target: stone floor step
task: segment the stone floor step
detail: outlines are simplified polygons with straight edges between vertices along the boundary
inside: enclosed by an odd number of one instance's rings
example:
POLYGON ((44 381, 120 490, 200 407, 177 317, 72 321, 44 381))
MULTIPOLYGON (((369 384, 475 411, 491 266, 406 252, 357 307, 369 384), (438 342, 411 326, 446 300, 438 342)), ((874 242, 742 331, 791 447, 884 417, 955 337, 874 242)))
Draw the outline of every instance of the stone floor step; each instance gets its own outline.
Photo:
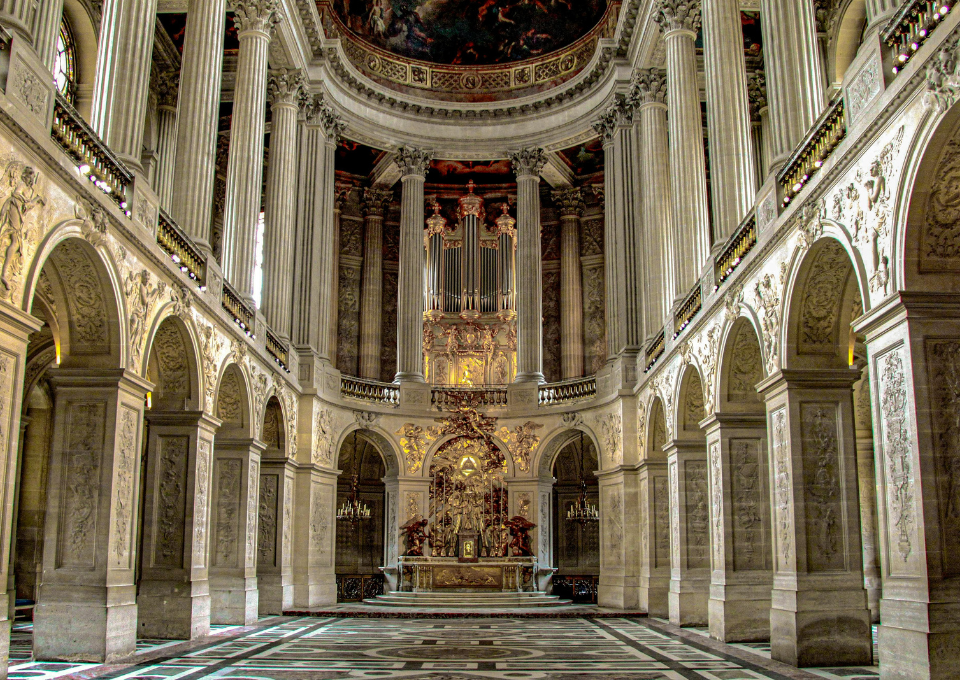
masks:
POLYGON ((569 600, 562 600, 558 596, 528 592, 501 592, 481 593, 443 592, 415 593, 394 591, 374 598, 363 600, 364 604, 393 607, 486 608, 503 608, 548 607, 567 606, 573 603, 569 600))

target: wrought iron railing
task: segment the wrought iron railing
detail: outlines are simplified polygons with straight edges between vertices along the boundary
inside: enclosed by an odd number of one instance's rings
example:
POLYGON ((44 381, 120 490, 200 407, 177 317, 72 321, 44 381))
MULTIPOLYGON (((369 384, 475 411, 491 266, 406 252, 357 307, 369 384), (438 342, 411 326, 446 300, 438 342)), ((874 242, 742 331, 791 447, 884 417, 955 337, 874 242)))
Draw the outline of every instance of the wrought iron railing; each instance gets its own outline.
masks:
POLYGON ((289 373, 289 349, 270 329, 266 329, 266 337, 265 346, 267 353, 271 355, 279 366, 285 371, 289 373))
POLYGON ((400 399, 400 390, 396 384, 343 376, 341 380, 341 396, 348 398, 366 402, 395 406, 399 405, 400 399))
POLYGON ((912 0, 904 3, 884 29, 882 39, 891 51, 892 73, 898 74, 928 38, 933 31, 946 17, 955 4, 949 0, 912 0))
POLYGON ((724 249, 717 258, 715 262, 715 289, 720 287, 726 279, 732 275, 743 259, 755 246, 758 240, 758 231, 755 212, 751 212, 732 236, 724 249))
POLYGON ((806 138, 793 154, 778 176, 778 182, 784 193, 782 206, 788 205, 823 165, 846 135, 846 120, 843 97, 838 94, 822 115, 806 138))
POLYGON ((337 602, 357 602, 366 599, 372 599, 384 593, 385 580, 383 574, 371 575, 341 575, 336 575, 337 602))
POLYGON ((675 315, 675 329, 674 338, 678 337, 702 309, 702 287, 699 281, 678 309, 675 315))
POLYGON ((568 599, 578 604, 597 604, 599 576, 578 576, 554 575, 552 578, 553 594, 563 599, 568 599))
POLYGON ((463 405, 474 407, 484 406, 491 407, 504 407, 508 405, 507 388, 498 386, 479 386, 475 387, 435 387, 432 391, 431 402, 433 406, 439 409, 450 408, 456 408, 463 405))
POLYGON ((161 208, 160 212, 156 239, 159 246, 167 253, 182 272, 186 274, 197 283, 201 290, 205 290, 206 278, 206 259, 200 250, 170 217, 161 208))
POLYGON ((539 406, 549 406, 558 405, 595 398, 597 394, 597 383, 596 376, 588 377, 541 385, 539 389, 539 406))
POLYGON ((648 372, 665 352, 665 331, 661 330, 647 349, 645 355, 645 366, 644 371, 648 372))
POLYGON ((129 218, 131 212, 129 204, 128 190, 133 181, 133 176, 115 156, 101 139, 87 124, 65 97, 58 93, 54 103, 53 125, 51 135, 54 140, 71 158, 76 164, 79 171, 84 175, 100 190, 112 198, 129 218))
POLYGON ((221 297, 222 307, 233 316, 234 320, 237 324, 247 335, 252 337, 255 331, 254 324, 255 314, 254 310, 247 305, 229 283, 224 280, 222 293, 221 297))

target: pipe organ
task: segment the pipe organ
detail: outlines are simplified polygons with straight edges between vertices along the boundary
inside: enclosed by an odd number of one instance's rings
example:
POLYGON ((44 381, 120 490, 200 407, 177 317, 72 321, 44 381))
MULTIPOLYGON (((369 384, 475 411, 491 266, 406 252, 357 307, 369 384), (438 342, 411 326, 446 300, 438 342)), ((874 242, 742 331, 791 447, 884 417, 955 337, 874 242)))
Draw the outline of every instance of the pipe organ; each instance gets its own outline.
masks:
POLYGON ((516 314, 515 305, 516 219, 510 216, 508 202, 502 203, 502 214, 488 223, 483 198, 475 193, 475 183, 470 181, 466 195, 459 198, 455 224, 443 217, 440 204, 434 201, 432 214, 426 221, 424 244, 426 252, 426 311, 424 315, 424 362, 428 381, 436 385, 476 386, 483 385, 504 385, 512 381, 516 373, 516 314))

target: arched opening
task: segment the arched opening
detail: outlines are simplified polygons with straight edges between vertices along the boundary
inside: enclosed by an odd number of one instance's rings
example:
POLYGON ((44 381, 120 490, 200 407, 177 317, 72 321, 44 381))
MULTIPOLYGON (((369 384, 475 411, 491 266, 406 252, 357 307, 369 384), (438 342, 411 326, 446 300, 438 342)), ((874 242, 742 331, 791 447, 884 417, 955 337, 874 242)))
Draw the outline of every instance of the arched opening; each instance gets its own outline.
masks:
POLYGON ((599 467, 597 451, 590 438, 580 432, 561 449, 553 464, 554 485, 553 490, 553 566, 556 570, 553 576, 553 594, 578 603, 596 603, 600 565, 600 521, 585 520, 580 522, 570 514, 583 500, 587 507, 599 510, 600 504, 599 483, 594 473, 599 467))
POLYGON ((347 602, 373 598, 384 593, 384 578, 379 568, 387 563, 385 537, 386 515, 386 486, 384 482, 386 467, 381 451, 362 431, 354 431, 347 436, 341 447, 338 459, 338 467, 342 471, 337 483, 336 577, 338 601, 347 602), (353 520, 342 510, 356 504, 360 511, 360 518, 353 520))

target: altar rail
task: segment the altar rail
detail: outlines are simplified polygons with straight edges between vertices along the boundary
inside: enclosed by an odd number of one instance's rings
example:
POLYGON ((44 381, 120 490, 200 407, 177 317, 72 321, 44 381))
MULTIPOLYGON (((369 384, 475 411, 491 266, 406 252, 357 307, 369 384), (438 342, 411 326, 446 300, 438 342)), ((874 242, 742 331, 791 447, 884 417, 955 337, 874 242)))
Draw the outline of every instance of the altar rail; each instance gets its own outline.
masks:
POLYGON ((466 388, 451 387, 447 388, 433 388, 431 402, 433 406, 440 409, 447 408, 455 408, 465 402, 472 406, 505 407, 508 402, 507 389, 503 387, 470 387, 466 388))
POLYGON ((892 71, 895 75, 901 71, 907 63, 929 37, 933 31, 946 17, 954 4, 946 0, 912 0, 903 4, 885 28, 881 37, 883 41, 891 50, 892 71))
POLYGON ((398 407, 400 399, 400 391, 398 386, 392 383, 387 383, 359 378, 342 376, 341 381, 341 396, 361 401, 398 407))
POLYGON ((581 378, 543 385, 539 389, 539 406, 550 406, 564 404, 582 400, 595 398, 597 394, 597 385, 596 376, 581 378))

